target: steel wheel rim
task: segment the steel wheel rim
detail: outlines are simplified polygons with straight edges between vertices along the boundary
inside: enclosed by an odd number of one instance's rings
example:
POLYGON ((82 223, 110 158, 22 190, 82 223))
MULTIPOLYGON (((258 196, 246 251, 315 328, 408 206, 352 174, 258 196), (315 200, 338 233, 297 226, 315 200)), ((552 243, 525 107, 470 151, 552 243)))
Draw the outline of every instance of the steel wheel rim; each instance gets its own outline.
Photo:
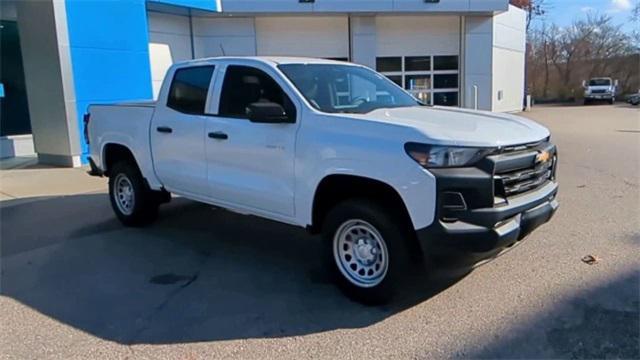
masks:
POLYGON ((353 284, 359 287, 368 288, 373 287, 381 283, 384 279, 387 273, 389 264, 389 259, 387 247, 383 238, 377 229, 367 222, 362 220, 353 219, 347 221, 340 226, 334 235, 333 244, 333 252, 336 263, 340 271, 345 278, 353 284))
POLYGON ((133 186, 131 182, 125 174, 118 174, 114 181, 114 189, 113 196, 116 204, 120 212, 126 215, 132 215, 135 203, 135 198, 134 193, 133 186))

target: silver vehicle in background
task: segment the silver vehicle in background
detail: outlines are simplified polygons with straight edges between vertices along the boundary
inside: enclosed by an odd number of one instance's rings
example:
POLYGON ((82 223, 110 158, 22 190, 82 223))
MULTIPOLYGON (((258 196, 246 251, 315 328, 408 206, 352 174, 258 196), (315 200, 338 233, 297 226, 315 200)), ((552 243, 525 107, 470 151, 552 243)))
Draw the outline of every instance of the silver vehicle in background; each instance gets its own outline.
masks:
POLYGON ((634 94, 627 96, 627 102, 632 105, 635 106, 636 106, 640 105, 640 90, 638 90, 638 92, 634 94))
POLYGON ((615 99, 619 82, 607 77, 601 77, 597 78, 593 78, 588 81, 583 81, 584 95, 584 104, 587 105, 595 101, 606 101, 611 104, 615 104, 615 99))

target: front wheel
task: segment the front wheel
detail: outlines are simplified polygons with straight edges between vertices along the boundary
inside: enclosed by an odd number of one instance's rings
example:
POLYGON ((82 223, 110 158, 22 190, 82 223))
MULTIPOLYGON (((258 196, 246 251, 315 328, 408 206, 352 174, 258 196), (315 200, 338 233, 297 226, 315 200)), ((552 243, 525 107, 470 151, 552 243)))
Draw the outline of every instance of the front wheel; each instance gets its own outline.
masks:
POLYGON ((339 286, 345 294, 357 301, 367 304, 381 304, 390 301, 403 282, 409 260, 406 244, 408 233, 404 227, 402 221, 393 217, 378 204, 364 200, 348 200, 334 207, 327 216, 323 229, 327 261, 339 286))
POLYGON ((126 226, 141 226, 146 225, 152 222, 156 219, 160 202, 158 196, 147 186, 142 175, 137 167, 129 162, 120 162, 114 165, 109 175, 109 193, 112 207, 119 220, 126 226))

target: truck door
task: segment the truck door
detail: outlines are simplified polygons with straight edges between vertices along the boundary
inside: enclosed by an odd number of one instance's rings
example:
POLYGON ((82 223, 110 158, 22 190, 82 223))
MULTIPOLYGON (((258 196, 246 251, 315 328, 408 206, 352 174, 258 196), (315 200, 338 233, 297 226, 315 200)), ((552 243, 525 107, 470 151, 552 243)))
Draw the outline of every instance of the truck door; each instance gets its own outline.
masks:
POLYGON ((208 178, 211 197, 217 202, 241 209, 247 209, 275 217, 292 217, 294 213, 294 170, 295 140, 299 122, 293 96, 288 93, 279 76, 269 75, 274 72, 267 67, 261 68, 251 66, 229 65, 218 73, 216 91, 220 93, 218 106, 213 111, 218 114, 209 118, 206 125, 206 155, 208 163, 208 178), (250 122, 245 114, 248 105, 256 102, 274 102, 280 104, 295 123, 266 124, 250 122))
POLYGON ((213 64, 204 66, 194 66, 176 69, 174 73, 166 76, 172 76, 171 81, 161 93, 153 118, 150 133, 154 167, 157 175, 167 190, 179 194, 189 195, 202 198, 208 196, 207 165, 205 158, 205 127, 206 119, 205 112, 208 93, 214 70, 213 64))

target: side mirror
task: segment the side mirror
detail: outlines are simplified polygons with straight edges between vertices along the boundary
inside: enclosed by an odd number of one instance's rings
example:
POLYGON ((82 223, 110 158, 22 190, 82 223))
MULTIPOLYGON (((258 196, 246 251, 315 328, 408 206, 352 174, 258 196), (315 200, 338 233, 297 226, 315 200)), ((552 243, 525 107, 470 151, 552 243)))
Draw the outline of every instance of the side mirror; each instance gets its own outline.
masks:
POLYGON ((587 83, 584 79, 582 82, 582 87, 585 88, 587 87, 587 83))
POLYGON ((257 123, 291 123, 296 120, 291 120, 282 106, 276 103, 270 102, 255 102, 257 103, 252 103, 247 107, 246 111, 249 121, 257 123))

